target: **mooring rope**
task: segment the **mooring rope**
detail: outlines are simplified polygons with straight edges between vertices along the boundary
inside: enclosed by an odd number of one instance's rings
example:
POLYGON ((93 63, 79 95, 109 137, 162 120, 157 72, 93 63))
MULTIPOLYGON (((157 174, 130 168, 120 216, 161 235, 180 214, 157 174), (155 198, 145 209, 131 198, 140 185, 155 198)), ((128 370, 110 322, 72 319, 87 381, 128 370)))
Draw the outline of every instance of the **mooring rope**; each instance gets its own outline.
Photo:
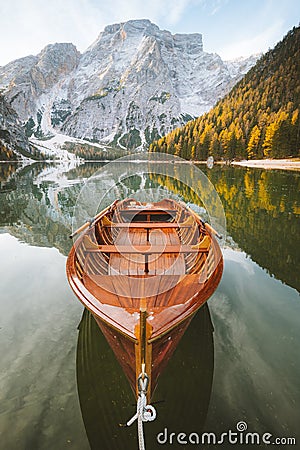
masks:
POLYGON ((145 445, 143 427, 143 422, 153 421, 156 417, 156 412, 155 408, 151 405, 147 405, 147 400, 146 396, 149 382, 149 379, 146 373, 141 373, 138 378, 137 382, 139 395, 138 393, 136 414, 125 424, 129 427, 136 419, 138 423, 138 434, 139 450, 145 450, 145 445))

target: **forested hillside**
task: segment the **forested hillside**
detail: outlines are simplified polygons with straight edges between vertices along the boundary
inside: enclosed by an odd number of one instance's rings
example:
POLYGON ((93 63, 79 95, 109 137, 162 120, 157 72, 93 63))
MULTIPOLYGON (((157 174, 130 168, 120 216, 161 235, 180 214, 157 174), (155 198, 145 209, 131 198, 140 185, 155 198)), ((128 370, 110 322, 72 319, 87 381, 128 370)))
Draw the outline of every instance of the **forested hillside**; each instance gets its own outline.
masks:
POLYGON ((266 53, 233 89, 209 112, 193 121, 188 122, 184 127, 177 129, 150 145, 150 152, 160 151, 177 155, 187 159, 198 160, 205 160, 210 154, 216 159, 231 160, 235 158, 277 158, 293 156, 299 156, 300 136, 300 26, 293 28, 275 48, 266 53))

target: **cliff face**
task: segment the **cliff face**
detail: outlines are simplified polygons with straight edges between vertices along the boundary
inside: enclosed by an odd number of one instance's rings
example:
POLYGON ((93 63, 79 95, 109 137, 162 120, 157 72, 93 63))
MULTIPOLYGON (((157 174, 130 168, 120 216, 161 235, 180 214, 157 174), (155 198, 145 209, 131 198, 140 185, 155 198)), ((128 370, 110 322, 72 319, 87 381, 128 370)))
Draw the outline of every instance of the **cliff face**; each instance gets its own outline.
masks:
MULTIPOLYGON (((150 147, 150 151, 162 151, 195 160, 206 160, 209 155, 217 159, 224 159, 228 160, 245 158, 250 159, 300 157, 300 116, 299 112, 300 98, 299 82, 300 78, 300 26, 289 31, 285 37, 271 50, 261 57, 254 67, 236 84, 228 94, 224 97, 208 112, 195 120, 188 123, 179 130, 174 131, 155 142, 150 147)), ((230 70, 235 71, 236 67, 232 63, 230 70)))
POLYGON ((30 56, 12 62, 0 69, 0 86, 22 120, 27 123, 27 134, 33 133, 38 137, 59 132, 76 137, 102 142, 112 142, 125 147, 141 147, 178 126, 210 109, 255 62, 256 57, 231 63, 225 62, 216 54, 210 54, 203 51, 202 34, 172 34, 168 31, 162 30, 148 20, 132 20, 128 22, 107 26, 97 39, 81 56, 73 44, 60 44, 48 45, 38 56, 30 56))
POLYGON ((0 161, 23 159, 24 156, 31 157, 35 151, 30 146, 27 138, 15 111, 4 98, 4 97, 0 95, 0 161))
POLYGON ((55 91, 58 91, 64 79, 77 65, 80 55, 73 44, 55 44, 46 46, 37 56, 29 56, 12 62, 0 69, 0 85, 7 99, 18 114, 21 121, 26 124, 26 128, 29 136, 33 128, 38 138, 43 134, 50 134, 51 130, 51 122, 47 123, 49 116, 48 105, 55 102, 53 95, 55 91))

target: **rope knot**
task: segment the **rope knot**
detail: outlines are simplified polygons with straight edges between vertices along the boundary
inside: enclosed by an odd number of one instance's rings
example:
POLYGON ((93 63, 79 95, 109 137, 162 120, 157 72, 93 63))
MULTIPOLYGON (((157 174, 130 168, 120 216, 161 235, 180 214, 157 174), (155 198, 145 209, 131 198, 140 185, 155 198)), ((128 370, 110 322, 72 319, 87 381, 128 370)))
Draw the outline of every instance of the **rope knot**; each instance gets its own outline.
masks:
POLYGON ((143 417, 143 421, 146 422, 150 421, 154 421, 156 417, 156 409, 151 405, 146 405, 144 408, 143 417))
POLYGON ((154 421, 156 417, 156 412, 155 408, 151 405, 147 405, 147 400, 146 395, 149 383, 148 375, 144 373, 139 375, 137 382, 139 394, 138 396, 137 403, 136 414, 128 421, 126 425, 128 426, 132 425, 133 422, 137 420, 138 424, 138 434, 139 446, 140 450, 145 450, 144 438, 143 433, 143 422, 147 422, 154 421))

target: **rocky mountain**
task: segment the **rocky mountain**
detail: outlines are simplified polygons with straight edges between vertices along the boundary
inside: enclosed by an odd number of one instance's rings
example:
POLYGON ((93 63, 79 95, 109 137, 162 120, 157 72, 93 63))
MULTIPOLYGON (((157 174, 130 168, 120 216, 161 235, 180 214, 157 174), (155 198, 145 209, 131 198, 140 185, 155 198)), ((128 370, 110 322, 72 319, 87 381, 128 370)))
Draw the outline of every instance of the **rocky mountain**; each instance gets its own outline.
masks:
POLYGON ((127 22, 107 26, 97 40, 81 55, 72 44, 57 44, 49 45, 36 56, 29 56, 12 62, 0 69, 0 87, 11 104, 15 108, 26 127, 27 134, 42 137, 59 133, 98 142, 110 143, 129 148, 143 147, 154 139, 185 123, 186 121, 207 111, 253 66, 257 58, 243 59, 232 62, 225 62, 216 54, 211 54, 203 51, 202 34, 172 34, 168 31, 162 30, 148 20, 131 20, 127 22))
POLYGON ((188 123, 179 130, 174 131, 151 144, 150 151, 161 151, 181 156, 188 159, 199 160, 206 160, 210 154, 216 159, 224 159, 228 160, 245 158, 250 159, 299 157, 300 153, 300 89, 299 85, 300 75, 300 25, 289 31, 285 37, 273 49, 269 50, 214 108, 195 120, 188 123))
POLYGON ((1 94, 0 96, 0 161, 15 160, 25 159, 24 157, 31 158, 35 158, 39 155, 30 144, 16 112, 5 99, 1 94))

